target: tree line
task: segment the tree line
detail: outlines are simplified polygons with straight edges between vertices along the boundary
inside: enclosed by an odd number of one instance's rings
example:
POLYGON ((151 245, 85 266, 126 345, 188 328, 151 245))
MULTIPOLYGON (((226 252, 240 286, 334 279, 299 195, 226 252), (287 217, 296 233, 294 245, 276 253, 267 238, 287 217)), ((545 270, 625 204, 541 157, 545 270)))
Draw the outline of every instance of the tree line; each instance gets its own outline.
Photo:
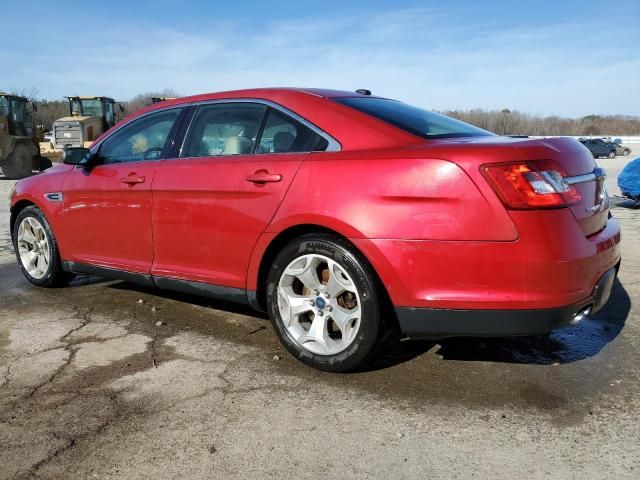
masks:
MULTIPOLYGON (((33 89, 16 91, 11 94, 22 96, 27 98, 36 105, 32 112, 34 124, 44 131, 50 131, 55 120, 70 115, 70 110, 69 103, 67 99, 50 100, 37 98, 37 90, 33 89)), ((116 113, 122 118, 136 111, 149 105, 152 97, 179 97, 180 95, 172 89, 167 89, 157 92, 148 92, 140 94, 128 100, 124 101, 114 100, 122 105, 124 109, 124 113, 120 112, 119 108, 116 108, 116 113)))
POLYGON ((496 110, 471 109, 473 110, 455 110, 441 112, 447 115, 501 135, 561 136, 588 136, 609 135, 632 136, 640 135, 640 117, 636 116, 614 115, 590 115, 578 118, 571 118, 556 116, 537 116, 507 109, 496 110))
MULTIPOLYGON (((509 109, 495 110, 472 109, 470 110, 448 110, 441 113, 501 135, 557 136, 561 135, 578 136, 616 135, 625 136, 640 136, 640 117, 620 115, 589 115, 578 118, 533 115, 509 109)), ((37 103, 37 110, 33 113, 35 123, 45 130, 51 130, 53 122, 57 119, 69 115, 69 105, 67 99, 57 100, 37 99, 37 90, 32 89, 17 93, 29 98, 37 103)), ((152 97, 180 97, 178 93, 170 88, 161 91, 141 93, 128 100, 117 102, 122 104, 127 115, 149 105, 152 97)))

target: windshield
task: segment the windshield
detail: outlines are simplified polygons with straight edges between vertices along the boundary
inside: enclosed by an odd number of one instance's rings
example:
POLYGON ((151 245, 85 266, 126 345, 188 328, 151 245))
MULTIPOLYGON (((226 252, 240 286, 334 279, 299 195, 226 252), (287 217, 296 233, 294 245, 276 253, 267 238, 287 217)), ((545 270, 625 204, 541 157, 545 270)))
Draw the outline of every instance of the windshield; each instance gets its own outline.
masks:
POLYGON ((350 97, 346 98, 335 98, 334 101, 350 107, 418 136, 429 139, 494 135, 493 133, 443 115, 425 110, 394 100, 369 97, 350 97))
POLYGON ((0 97, 0 116, 8 116, 9 111, 8 108, 8 102, 6 97, 0 97))
POLYGON ((71 108, 72 114, 90 116, 102 117, 103 115, 102 101, 99 99, 71 99, 71 108))

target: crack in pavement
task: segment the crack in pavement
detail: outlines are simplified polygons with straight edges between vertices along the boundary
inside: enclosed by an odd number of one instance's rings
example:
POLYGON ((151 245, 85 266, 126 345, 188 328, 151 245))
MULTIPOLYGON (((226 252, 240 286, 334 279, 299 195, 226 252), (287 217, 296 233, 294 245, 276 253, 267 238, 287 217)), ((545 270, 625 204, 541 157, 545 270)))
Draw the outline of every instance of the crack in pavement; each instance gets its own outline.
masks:
POLYGON ((83 314, 77 313, 73 316, 66 319, 79 319, 78 316, 81 315, 82 320, 80 325, 70 330, 64 335, 60 339, 59 341, 66 344, 63 349, 69 353, 68 357, 62 365, 57 369, 54 372, 48 379, 35 386, 27 397, 31 398, 35 396, 38 391, 46 385, 52 383, 58 375, 68 367, 75 357, 77 350, 71 348, 73 345, 66 341, 68 337, 87 325, 90 321, 90 317, 94 307, 89 307, 87 311, 83 314))

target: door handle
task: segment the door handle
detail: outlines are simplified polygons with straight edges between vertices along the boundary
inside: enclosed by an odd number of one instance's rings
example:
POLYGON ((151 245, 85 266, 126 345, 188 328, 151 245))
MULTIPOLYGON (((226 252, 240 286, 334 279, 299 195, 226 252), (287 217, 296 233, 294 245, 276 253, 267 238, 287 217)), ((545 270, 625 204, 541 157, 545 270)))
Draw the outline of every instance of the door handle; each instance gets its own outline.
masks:
POLYGON ((138 176, 136 173, 132 172, 127 177, 123 177, 121 178, 121 182, 131 185, 144 183, 146 179, 145 178, 144 176, 138 176))
POLYGON ((260 170, 251 175, 246 176, 246 181, 258 184, 280 182, 282 179, 282 175, 278 174, 271 174, 265 170, 260 170))

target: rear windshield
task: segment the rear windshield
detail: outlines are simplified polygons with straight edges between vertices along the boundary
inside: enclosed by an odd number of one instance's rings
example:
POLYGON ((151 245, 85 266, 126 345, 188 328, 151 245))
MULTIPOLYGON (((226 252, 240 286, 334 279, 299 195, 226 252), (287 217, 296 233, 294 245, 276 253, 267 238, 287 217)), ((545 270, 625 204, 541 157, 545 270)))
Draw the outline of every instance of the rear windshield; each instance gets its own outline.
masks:
POLYGON ((429 139, 495 135, 487 131, 443 115, 418 108, 395 100, 369 97, 349 97, 333 99, 337 102, 355 109, 418 136, 429 139))

